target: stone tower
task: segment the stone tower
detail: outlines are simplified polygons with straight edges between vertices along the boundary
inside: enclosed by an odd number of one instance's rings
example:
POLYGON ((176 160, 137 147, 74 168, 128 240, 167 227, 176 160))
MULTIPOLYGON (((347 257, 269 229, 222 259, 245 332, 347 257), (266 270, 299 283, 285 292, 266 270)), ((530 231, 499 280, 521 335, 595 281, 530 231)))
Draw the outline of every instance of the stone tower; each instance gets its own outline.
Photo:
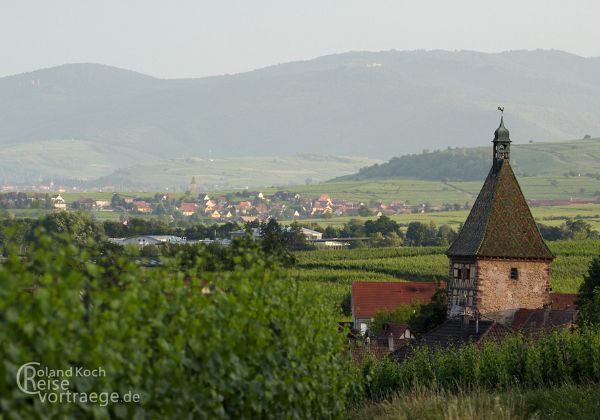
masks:
POLYGON ((502 117, 500 125, 494 134, 492 167, 461 231, 446 253, 449 258, 448 301, 448 315, 453 316, 466 313, 471 315, 488 314, 518 308, 542 308, 550 303, 550 265, 554 257, 542 238, 510 164, 510 137, 502 117))

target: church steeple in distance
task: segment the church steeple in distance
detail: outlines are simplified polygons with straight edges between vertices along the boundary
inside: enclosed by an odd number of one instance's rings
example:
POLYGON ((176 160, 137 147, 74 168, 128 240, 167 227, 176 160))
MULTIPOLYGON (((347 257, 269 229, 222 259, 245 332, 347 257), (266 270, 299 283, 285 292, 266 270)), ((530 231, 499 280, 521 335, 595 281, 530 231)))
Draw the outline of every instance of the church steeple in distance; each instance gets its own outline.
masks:
POLYGON ((510 145, 511 141, 509 137, 509 130, 505 127, 504 123, 503 118, 504 107, 499 106, 498 109, 501 113, 501 119, 499 127, 495 130, 494 134, 493 147, 493 169, 497 171, 500 167, 503 160, 510 161, 510 145))

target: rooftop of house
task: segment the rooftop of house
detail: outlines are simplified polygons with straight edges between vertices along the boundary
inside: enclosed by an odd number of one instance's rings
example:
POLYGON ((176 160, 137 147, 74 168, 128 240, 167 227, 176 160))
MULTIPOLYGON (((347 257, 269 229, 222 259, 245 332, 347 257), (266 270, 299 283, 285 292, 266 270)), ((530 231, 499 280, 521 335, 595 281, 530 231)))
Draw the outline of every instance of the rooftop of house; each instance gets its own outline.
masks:
POLYGON ((375 338, 380 339, 385 339, 390 336, 396 338, 400 338, 408 331, 412 334, 410 328, 407 324, 388 323, 384 324, 381 333, 375 338))
POLYGON ((181 212, 195 212, 198 210, 199 206, 197 203, 182 203, 179 208, 181 212))
POLYGON ((428 303, 439 286, 434 282, 353 282, 352 287, 352 296, 353 316, 356 318, 371 318, 379 311, 389 311, 397 309, 400 304, 410 304, 417 300, 423 303, 428 303))
POLYGON ((399 349, 389 356, 396 360, 403 360, 413 354, 416 348, 423 347, 428 347, 429 349, 461 346, 471 342, 477 344, 487 341, 501 342, 508 335, 517 332, 529 336, 536 337, 542 333, 548 332, 554 329, 570 328, 576 320, 578 311, 573 309, 531 309, 520 308, 509 311, 504 311, 492 319, 485 318, 478 321, 471 319, 465 320, 460 316, 448 319, 444 323, 425 334, 413 344, 399 349))
POLYGON ((430 349, 461 346, 468 343, 480 343, 486 340, 494 341, 498 342, 511 333, 510 329, 497 322, 490 320, 481 320, 477 321, 470 319, 463 324, 463 319, 460 317, 455 317, 447 320, 442 324, 425 334, 412 345, 402 347, 392 353, 390 357, 396 360, 403 360, 413 354, 416 348, 423 347, 427 347, 430 349))
POLYGON ((510 326, 512 330, 520 332, 526 335, 531 335, 536 336, 541 333, 549 331, 553 329, 571 326, 575 321, 579 312, 574 309, 530 309, 520 308, 513 313, 511 317, 506 320, 506 324, 510 326))
POLYGON ((577 299, 577 294, 554 293, 550 293, 551 305, 552 309, 577 309, 576 301, 577 299))

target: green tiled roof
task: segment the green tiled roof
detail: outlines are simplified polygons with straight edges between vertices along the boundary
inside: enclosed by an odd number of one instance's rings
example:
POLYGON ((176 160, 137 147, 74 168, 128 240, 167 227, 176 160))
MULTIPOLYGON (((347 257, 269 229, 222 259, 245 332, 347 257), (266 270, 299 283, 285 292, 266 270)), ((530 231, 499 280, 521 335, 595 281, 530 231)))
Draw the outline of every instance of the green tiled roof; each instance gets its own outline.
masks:
POLYGON ((449 256, 469 256, 507 258, 550 259, 555 258, 542 238, 515 176, 507 159, 498 162, 498 170, 491 169, 465 223, 458 236, 445 253, 449 256))

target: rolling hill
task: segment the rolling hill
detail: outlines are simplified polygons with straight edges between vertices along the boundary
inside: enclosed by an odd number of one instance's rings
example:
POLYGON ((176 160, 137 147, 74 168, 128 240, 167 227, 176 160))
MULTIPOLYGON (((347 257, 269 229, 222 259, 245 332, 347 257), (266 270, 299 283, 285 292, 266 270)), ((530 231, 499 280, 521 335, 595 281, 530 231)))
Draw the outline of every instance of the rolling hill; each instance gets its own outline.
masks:
MULTIPOLYGON (((383 164, 377 163, 368 167, 361 168, 358 173, 339 177, 332 181, 349 181, 403 178, 431 180, 445 179, 470 181, 484 179, 491 166, 492 147, 487 147, 465 148, 449 148, 445 150, 396 157, 383 164)), ((586 174, 600 175, 600 138, 588 138, 584 139, 558 142, 534 142, 526 144, 511 145, 511 165, 517 174, 524 176, 562 176, 569 173, 573 175, 586 174)))

